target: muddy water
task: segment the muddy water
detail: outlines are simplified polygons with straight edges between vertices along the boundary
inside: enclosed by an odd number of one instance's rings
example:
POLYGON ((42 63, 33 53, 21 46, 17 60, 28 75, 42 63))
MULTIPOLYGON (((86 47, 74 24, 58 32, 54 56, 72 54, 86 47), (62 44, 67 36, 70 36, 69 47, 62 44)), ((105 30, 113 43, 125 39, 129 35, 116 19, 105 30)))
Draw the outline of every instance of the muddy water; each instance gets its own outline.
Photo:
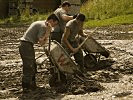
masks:
MULTIPOLYGON (((133 44, 133 25, 123 25, 121 26, 101 27, 92 35, 99 43, 110 51, 110 55, 109 58, 101 57, 101 60, 97 66, 97 67, 101 68, 100 69, 93 71, 87 71, 86 76, 94 80, 103 87, 103 89, 99 91, 95 92, 85 91, 82 92, 77 95, 74 95, 71 91, 64 93, 57 93, 52 89, 49 87, 48 80, 49 71, 47 70, 48 64, 40 67, 38 67, 37 80, 37 85, 42 88, 34 92, 24 95, 22 93, 21 83, 22 71, 22 64, 18 51, 19 39, 23 34, 28 26, 13 27, 1 26, 0 29, 0 83, 0 99, 11 99, 16 100, 23 99, 30 100, 28 99, 36 100, 40 100, 40 98, 42 98, 41 100, 74 100, 132 100, 133 98, 133 44)), ((41 55, 43 53, 43 49, 38 45, 35 45, 36 55, 37 56, 41 55)), ((89 32, 93 30, 93 29, 84 30, 89 33, 89 32)), ((48 63, 46 60, 45 64, 48 63)))

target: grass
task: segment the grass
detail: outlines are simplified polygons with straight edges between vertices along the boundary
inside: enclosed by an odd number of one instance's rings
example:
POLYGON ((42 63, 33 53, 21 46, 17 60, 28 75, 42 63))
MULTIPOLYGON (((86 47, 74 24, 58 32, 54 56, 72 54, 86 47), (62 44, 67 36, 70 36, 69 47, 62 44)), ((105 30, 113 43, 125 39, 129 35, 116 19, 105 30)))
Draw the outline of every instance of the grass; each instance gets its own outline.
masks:
POLYGON ((133 0, 89 0, 84 4, 82 5, 81 9, 81 13, 85 14, 86 18, 85 26, 86 28, 89 27, 106 26, 113 25, 128 24, 132 24, 133 22, 133 0))
MULTIPOLYGON (((85 14, 86 17, 85 28, 89 27, 106 26, 112 25, 129 24, 133 24, 133 0, 88 0, 86 3, 81 6, 81 13, 85 14)), ((8 18, 4 19, 0 19, 0 24, 29 24, 35 21, 40 20, 45 20, 51 12, 44 14, 39 14, 31 15, 30 16, 28 8, 27 10, 26 8, 25 12, 23 12, 22 11, 21 16, 17 17, 18 16, 12 16, 8 18)), ((83 0, 81 1, 85 1, 87 0, 83 0)))
POLYGON ((133 0, 89 0, 84 4, 83 4, 81 8, 81 12, 84 13, 87 17, 87 19, 91 19, 89 18, 96 20, 94 19, 99 19, 101 20, 110 18, 123 15, 133 14, 133 0))
POLYGON ((49 14, 48 13, 46 14, 38 14, 34 15, 27 17, 29 16, 21 16, 20 18, 20 22, 23 23, 28 23, 26 22, 31 23, 38 20, 45 20, 49 14))
POLYGON ((128 14, 130 15, 125 15, 117 16, 112 18, 100 20, 87 20, 85 23, 85 28, 91 27, 104 26, 115 25, 128 24, 133 24, 133 14, 128 14))
POLYGON ((21 16, 12 16, 8 18, 2 19, 0 19, 0 24, 29 24, 35 21, 40 20, 45 20, 47 17, 51 12, 44 14, 38 14, 32 15, 25 13, 26 14, 21 14, 21 16))

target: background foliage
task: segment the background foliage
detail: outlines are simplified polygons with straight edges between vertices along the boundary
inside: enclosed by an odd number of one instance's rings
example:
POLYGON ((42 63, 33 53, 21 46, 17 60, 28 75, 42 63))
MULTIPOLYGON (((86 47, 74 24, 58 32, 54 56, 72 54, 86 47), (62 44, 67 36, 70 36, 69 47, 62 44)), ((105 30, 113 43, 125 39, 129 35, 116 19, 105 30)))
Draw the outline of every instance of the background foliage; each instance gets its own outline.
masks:
POLYGON ((121 15, 133 14, 133 0, 88 0, 86 3, 85 2, 81 8, 81 12, 85 14, 86 15, 88 19, 105 19, 115 17, 121 15))

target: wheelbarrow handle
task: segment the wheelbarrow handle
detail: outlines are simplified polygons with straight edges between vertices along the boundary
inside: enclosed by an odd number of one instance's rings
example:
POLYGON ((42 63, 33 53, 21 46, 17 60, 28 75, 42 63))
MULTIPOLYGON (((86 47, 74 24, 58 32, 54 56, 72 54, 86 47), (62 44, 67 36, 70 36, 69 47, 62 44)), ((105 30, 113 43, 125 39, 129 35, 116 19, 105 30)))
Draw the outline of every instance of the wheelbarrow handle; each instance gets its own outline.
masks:
MULTIPOLYGON (((80 49, 84 44, 90 36, 89 34, 84 41, 78 46, 78 49, 80 49)), ((97 30, 97 26, 91 33, 91 34, 95 32, 97 30)))
MULTIPOLYGON (((78 49, 80 49, 84 44, 90 36, 89 34, 84 41, 78 46, 78 49)), ((91 34, 95 32, 97 30, 97 26, 91 33, 91 34)), ((76 53, 71 53, 70 56, 74 55, 76 53)))

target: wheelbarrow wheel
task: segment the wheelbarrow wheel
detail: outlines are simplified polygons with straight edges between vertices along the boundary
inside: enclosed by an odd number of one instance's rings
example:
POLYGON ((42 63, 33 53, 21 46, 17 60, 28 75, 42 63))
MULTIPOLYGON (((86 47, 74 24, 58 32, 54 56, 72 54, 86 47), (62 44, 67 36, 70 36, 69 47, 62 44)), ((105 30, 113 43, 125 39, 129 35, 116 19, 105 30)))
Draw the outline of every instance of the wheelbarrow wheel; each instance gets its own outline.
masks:
POLYGON ((87 54, 86 56, 85 54, 84 61, 84 66, 89 70, 94 70, 96 67, 97 61, 96 57, 92 54, 87 54))

